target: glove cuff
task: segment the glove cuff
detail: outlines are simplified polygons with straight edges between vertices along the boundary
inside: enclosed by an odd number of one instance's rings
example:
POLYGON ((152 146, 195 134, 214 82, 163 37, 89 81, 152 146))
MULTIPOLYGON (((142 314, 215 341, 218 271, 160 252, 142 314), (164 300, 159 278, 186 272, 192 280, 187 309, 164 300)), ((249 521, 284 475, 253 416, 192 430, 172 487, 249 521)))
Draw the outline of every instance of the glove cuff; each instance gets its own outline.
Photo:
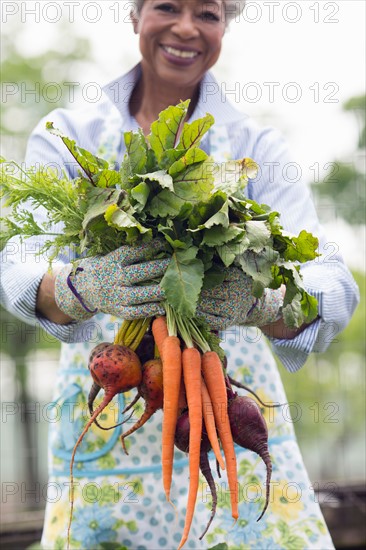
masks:
POLYGON ((55 283, 55 301, 60 310, 73 319, 79 321, 84 321, 89 319, 94 316, 97 310, 90 310, 75 287, 75 282, 77 279, 78 267, 75 274, 73 272, 73 266, 69 264, 62 268, 56 276, 55 283))
POLYGON ((271 290, 273 289, 265 289, 262 298, 258 300, 252 309, 248 314, 246 320, 246 324, 260 327, 274 322, 281 318, 282 307, 283 305, 283 297, 281 289, 271 290))

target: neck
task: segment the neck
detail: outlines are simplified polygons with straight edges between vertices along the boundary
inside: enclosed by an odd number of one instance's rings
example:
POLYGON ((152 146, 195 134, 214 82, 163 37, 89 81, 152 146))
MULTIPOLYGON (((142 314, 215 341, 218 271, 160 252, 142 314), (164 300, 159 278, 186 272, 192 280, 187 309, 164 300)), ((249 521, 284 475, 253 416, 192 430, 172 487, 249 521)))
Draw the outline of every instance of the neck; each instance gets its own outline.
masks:
POLYGON ((145 134, 149 133, 151 124, 158 118, 159 113, 170 105, 175 105, 181 102, 191 98, 191 101, 187 115, 188 119, 193 112, 198 100, 199 92, 199 83, 183 89, 174 87, 171 84, 167 85, 157 80, 155 76, 143 71, 140 79, 137 83, 131 95, 129 106, 131 115, 135 117, 145 134))

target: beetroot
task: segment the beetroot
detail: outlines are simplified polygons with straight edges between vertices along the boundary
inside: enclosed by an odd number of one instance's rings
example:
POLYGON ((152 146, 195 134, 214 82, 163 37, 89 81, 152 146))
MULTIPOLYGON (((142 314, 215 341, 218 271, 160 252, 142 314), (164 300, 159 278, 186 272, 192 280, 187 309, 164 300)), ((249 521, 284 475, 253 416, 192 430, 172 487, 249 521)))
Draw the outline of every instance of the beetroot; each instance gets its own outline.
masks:
POLYGON ((136 353, 139 357, 142 364, 154 358, 154 354, 155 342, 154 338, 151 332, 149 331, 144 334, 144 335, 141 341, 136 350, 136 353))
POLYGON ((163 408, 163 376, 162 363, 160 359, 153 359, 146 362, 142 367, 142 381, 139 387, 139 391, 134 401, 135 403, 140 395, 145 399, 145 408, 144 412, 138 421, 127 431, 121 435, 121 440, 125 453, 128 454, 124 440, 128 436, 144 425, 151 416, 158 410, 163 408))
MULTIPOLYGON (((217 495, 216 486, 212 474, 208 458, 208 453, 211 449, 211 445, 207 434, 205 426, 203 421, 200 456, 200 469, 209 486, 212 498, 212 504, 211 515, 205 529, 199 538, 201 540, 207 532, 211 524, 216 513, 217 501, 217 495)), ((189 415, 188 410, 180 415, 177 422, 175 436, 175 444, 177 448, 183 452, 188 453, 189 451, 189 430, 190 426, 189 421, 189 415)))
POLYGON ((268 449, 268 431, 267 426, 258 404, 252 399, 246 396, 236 396, 228 402, 228 412, 233 439, 235 443, 258 454, 265 463, 267 471, 266 484, 266 500, 264 508, 257 521, 261 519, 267 508, 269 501, 270 482, 272 470, 272 465, 268 449))
POLYGON ((103 388, 105 393, 102 401, 93 413, 91 417, 85 426, 74 447, 70 463, 71 501, 70 519, 68 529, 68 541, 69 541, 74 499, 73 470, 73 466, 77 449, 91 425, 97 417, 111 401, 116 394, 125 392, 137 386, 141 383, 142 373, 140 360, 134 351, 122 345, 102 343, 93 350, 90 358, 88 366, 94 381, 96 384, 94 392, 99 388, 103 388))

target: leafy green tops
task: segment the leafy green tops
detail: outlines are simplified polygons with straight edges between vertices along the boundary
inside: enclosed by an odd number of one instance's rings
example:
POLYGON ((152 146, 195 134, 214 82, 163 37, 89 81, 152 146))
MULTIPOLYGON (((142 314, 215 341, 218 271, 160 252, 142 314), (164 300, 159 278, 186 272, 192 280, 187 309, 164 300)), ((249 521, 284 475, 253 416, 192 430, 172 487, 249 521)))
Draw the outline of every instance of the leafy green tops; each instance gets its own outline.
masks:
POLYGON ((186 122, 189 100, 165 109, 152 125, 150 134, 145 137, 141 130, 124 132, 126 152, 119 170, 79 146, 48 123, 46 128, 62 140, 80 167, 79 176, 72 181, 50 169, 23 169, 14 163, 2 161, 0 179, 1 196, 6 197, 6 205, 11 207, 11 214, 2 220, 1 245, 16 235, 24 238, 36 235, 48 236, 41 252, 50 251, 52 260, 66 247, 71 247, 76 253, 91 256, 105 254, 124 244, 133 245, 160 237, 166 240, 166 255, 171 256, 171 261, 160 283, 169 304, 182 316, 194 316, 201 290, 222 283, 227 269, 234 264, 251 277, 253 296, 260 297, 266 287, 274 289, 285 283, 287 289, 283 311, 286 324, 297 327, 317 316, 317 300, 305 292, 298 264, 316 259, 318 240, 305 230, 292 237, 281 226, 278 213, 245 197, 244 190, 249 178, 255 178, 258 165, 251 159, 232 160, 219 164, 199 147, 201 139, 215 122, 210 114, 191 123, 186 122), (47 222, 39 224, 23 206, 28 200, 35 209, 42 207, 47 211, 47 222), (51 228, 58 222, 63 222, 63 229, 55 235, 51 228))

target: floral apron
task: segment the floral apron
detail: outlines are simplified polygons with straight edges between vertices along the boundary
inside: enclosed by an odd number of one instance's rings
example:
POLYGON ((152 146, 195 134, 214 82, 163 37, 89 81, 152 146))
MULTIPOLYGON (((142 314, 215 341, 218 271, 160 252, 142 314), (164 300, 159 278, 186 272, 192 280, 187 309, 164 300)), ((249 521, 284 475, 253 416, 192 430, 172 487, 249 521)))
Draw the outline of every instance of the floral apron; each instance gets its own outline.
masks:
MULTIPOLYGON (((122 428, 104 431, 93 424, 79 448, 74 466, 75 500, 70 549, 126 548, 136 550, 173 550, 178 546, 183 530, 188 490, 188 460, 186 454, 176 451, 171 496, 178 513, 166 501, 161 478, 161 428, 162 412, 158 411, 147 424, 127 439, 129 455, 124 454, 119 438, 122 428)), ((270 504, 263 518, 257 523, 265 498, 265 466, 256 453, 237 447, 239 482, 239 519, 234 527, 230 511, 230 496, 225 471, 218 479, 215 462, 211 458, 211 466, 217 486, 218 504, 216 516, 203 540, 198 540, 210 517, 211 497, 206 481, 201 480, 191 532, 185 548, 206 549, 225 541, 230 549, 289 549, 334 549, 333 545, 308 477, 296 440, 288 406, 275 409, 265 408, 264 413, 269 429, 269 447, 273 465, 270 504)), ((42 548, 65 550, 70 507, 69 492, 70 487, 69 468, 72 450, 85 422, 88 418, 87 399, 92 380, 87 367, 88 357, 92 348, 101 341, 113 341, 121 321, 106 315, 96 315, 93 330, 86 335, 85 342, 62 346, 54 400, 50 407, 49 462, 49 477, 45 522, 42 540, 42 548)), ((266 402, 286 403, 286 397, 276 364, 264 337, 257 328, 235 327, 224 332, 222 344, 228 359, 228 370, 236 379, 249 386, 266 402)), ((210 151, 219 162, 230 158, 230 148, 226 128, 218 126, 210 131, 210 151)), ((120 396, 98 417, 103 426, 113 425, 122 419, 118 413, 134 396, 135 390, 120 396)), ((141 414, 141 405, 123 427, 125 432, 141 414)), ((110 138, 103 150, 104 156, 117 148, 110 138)), ((116 119, 108 121, 109 135, 118 135, 117 131, 111 131, 116 119)))

